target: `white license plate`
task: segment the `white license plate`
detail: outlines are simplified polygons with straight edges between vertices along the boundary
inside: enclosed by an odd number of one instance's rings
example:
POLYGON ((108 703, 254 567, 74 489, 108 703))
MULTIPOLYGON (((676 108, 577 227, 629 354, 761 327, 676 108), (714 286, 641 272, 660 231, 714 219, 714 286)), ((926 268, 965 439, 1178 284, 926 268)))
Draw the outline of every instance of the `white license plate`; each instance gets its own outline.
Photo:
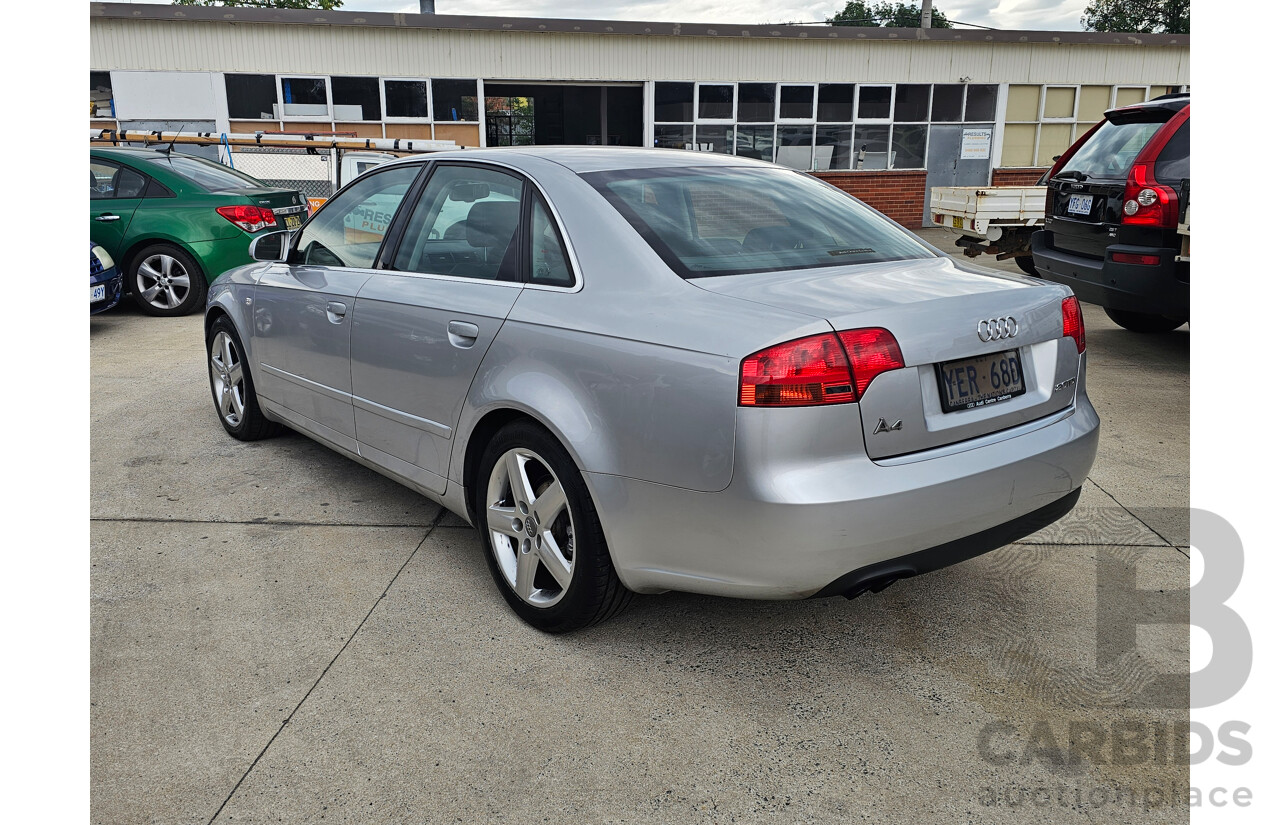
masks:
POLYGON ((103 285, 91 286, 91 303, 101 301, 106 299, 106 286, 104 283, 103 285))
POLYGON ((1072 195, 1069 199, 1067 210, 1068 214, 1082 215, 1086 215, 1090 214, 1092 208, 1093 196, 1089 195, 1072 195))

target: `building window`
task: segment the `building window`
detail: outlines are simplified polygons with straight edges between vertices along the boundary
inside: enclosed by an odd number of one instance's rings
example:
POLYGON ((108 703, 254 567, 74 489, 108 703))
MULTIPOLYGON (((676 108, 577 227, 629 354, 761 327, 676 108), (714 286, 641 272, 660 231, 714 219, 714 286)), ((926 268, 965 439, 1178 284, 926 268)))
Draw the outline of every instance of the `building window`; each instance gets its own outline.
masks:
POLYGON ((387 118, 429 120, 428 87, 426 80, 389 80, 383 79, 383 83, 387 118))
POLYGON ((734 146, 733 141, 734 127, 729 125, 697 125, 696 130, 696 150, 726 154, 732 154, 734 146))
POLYGON ((1073 86, 1057 85, 1047 86, 1016 84, 1009 87, 1005 115, 1005 123, 999 163, 1005 167, 1049 166, 1076 140, 1100 120, 1107 109, 1147 100, 1148 87, 1073 86))
POLYGON ((277 97, 276 76, 268 74, 225 74, 224 81, 228 106, 228 114, 231 119, 254 119, 269 120, 276 119, 277 97))
POLYGON ((730 84, 699 84, 697 88, 698 101, 697 110, 699 120, 732 120, 734 115, 734 86, 730 84))
POLYGON ((331 115, 328 102, 328 86, 325 78, 305 77, 280 77, 280 116, 287 118, 330 119, 331 115))
POLYGON ((814 169, 814 126, 778 126, 775 163, 799 170, 808 171, 814 169))
POLYGON ((929 118, 930 88, 929 84, 896 84, 893 119, 894 123, 927 122, 929 118))
POLYGON ((690 123, 680 125, 655 125, 655 146, 659 148, 680 149, 694 149, 693 138, 693 127, 690 123))
POLYGON ((891 114, 893 90, 892 86, 860 86, 858 90, 858 107, 857 116, 859 120, 888 120, 891 114))
POLYGON ((437 79, 432 81, 432 95, 434 120, 438 122, 465 121, 470 122, 478 122, 478 85, 476 79, 458 80, 445 80, 437 79))
POLYGON ((90 71, 90 118, 115 118, 115 113, 110 73, 105 71, 97 72, 90 71))
POLYGON ((964 118, 964 108, 965 86, 961 84, 934 84, 929 121, 947 123, 961 122, 964 118))
POLYGON ((739 83, 738 88, 737 120, 741 123, 772 123, 775 119, 775 84, 769 83, 739 83))
POLYGON ((773 125, 761 126, 749 126, 739 125, 736 134, 735 154, 746 157, 772 162, 774 158, 774 129, 773 125))
POLYGON ((996 109, 998 87, 994 85, 980 84, 974 84, 966 86, 965 120, 971 122, 994 121, 996 109))
POLYGON ((848 123, 853 121, 854 84, 819 84, 818 91, 817 119, 821 122, 848 123))
POLYGON ((810 85, 782 85, 780 89, 778 115, 779 120, 803 120, 814 121, 815 87, 810 85))
POLYGON ((888 169, 890 165, 889 142, 889 127, 882 125, 867 125, 857 124, 854 129, 854 168, 866 170, 888 169))
POLYGON ((654 121, 662 123, 688 123, 694 120, 694 83, 680 83, 660 82, 655 84, 654 93, 654 121))
POLYGON ((333 118, 338 121, 378 121, 382 119, 381 97, 378 77, 351 77, 335 76, 330 79, 333 103, 333 118))

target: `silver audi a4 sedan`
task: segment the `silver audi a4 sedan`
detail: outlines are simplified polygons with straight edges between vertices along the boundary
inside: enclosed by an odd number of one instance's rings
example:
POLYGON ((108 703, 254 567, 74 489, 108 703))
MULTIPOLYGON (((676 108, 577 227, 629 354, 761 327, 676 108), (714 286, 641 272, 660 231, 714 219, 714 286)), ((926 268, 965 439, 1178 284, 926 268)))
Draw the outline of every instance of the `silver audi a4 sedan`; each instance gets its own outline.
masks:
POLYGON ((569 631, 612 616, 636 594, 674 590, 767 600, 858 594, 986 552, 1040 529, 1071 510, 1096 454, 1099 420, 1085 392, 1085 334, 1078 302, 1064 286, 958 263, 847 195, 809 175, 742 158, 678 151, 559 147, 458 151, 392 162, 354 179, 296 231, 259 237, 253 263, 222 275, 208 292, 206 339, 213 398, 224 429, 239 440, 258 439, 290 427, 444 505, 477 527, 497 587, 517 615, 546 632, 569 631))

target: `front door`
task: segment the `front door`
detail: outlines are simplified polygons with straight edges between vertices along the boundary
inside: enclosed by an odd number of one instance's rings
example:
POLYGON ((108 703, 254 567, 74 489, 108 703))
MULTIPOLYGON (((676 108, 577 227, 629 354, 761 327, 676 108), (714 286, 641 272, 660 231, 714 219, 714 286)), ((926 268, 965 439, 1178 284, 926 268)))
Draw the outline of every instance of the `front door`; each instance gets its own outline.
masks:
POLYGON ((963 186, 988 186, 990 170, 990 152, 994 131, 993 124, 967 124, 963 125, 934 125, 929 128, 929 144, 926 165, 926 187, 923 220, 925 226, 931 226, 930 197, 934 187, 963 186))
POLYGON ((387 271, 379 271, 362 287, 355 305, 351 360, 355 422, 361 455, 435 493, 444 492, 452 437, 474 375, 521 290, 518 252, 525 183, 515 175, 476 164, 438 164, 406 223, 403 236, 387 271))
POLYGON ((303 227, 292 248, 288 262, 272 265, 261 275, 254 294, 253 354, 260 367, 256 376, 259 394, 293 413, 292 420, 302 428, 345 449, 356 451, 354 415, 351 398, 351 315, 359 288, 374 275, 373 267, 383 239, 402 200, 422 168, 415 163, 372 172, 332 199, 303 227))

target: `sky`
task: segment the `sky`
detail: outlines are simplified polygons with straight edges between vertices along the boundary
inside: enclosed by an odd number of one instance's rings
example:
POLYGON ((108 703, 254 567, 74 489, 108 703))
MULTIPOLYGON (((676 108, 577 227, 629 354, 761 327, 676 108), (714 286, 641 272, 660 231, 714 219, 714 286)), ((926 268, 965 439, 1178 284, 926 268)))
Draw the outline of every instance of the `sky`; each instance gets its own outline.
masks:
MULTIPOLYGON (((442 14, 469 14, 503 16, 606 19, 685 22, 744 23, 819 22, 844 7, 844 0, 523 0, 436 0, 436 11, 442 14)), ((934 0, 935 7, 946 13, 949 19, 996 28, 1080 31, 1079 19, 1088 0, 934 0)), ((418 0, 345 0, 342 11, 418 12, 418 0)))

